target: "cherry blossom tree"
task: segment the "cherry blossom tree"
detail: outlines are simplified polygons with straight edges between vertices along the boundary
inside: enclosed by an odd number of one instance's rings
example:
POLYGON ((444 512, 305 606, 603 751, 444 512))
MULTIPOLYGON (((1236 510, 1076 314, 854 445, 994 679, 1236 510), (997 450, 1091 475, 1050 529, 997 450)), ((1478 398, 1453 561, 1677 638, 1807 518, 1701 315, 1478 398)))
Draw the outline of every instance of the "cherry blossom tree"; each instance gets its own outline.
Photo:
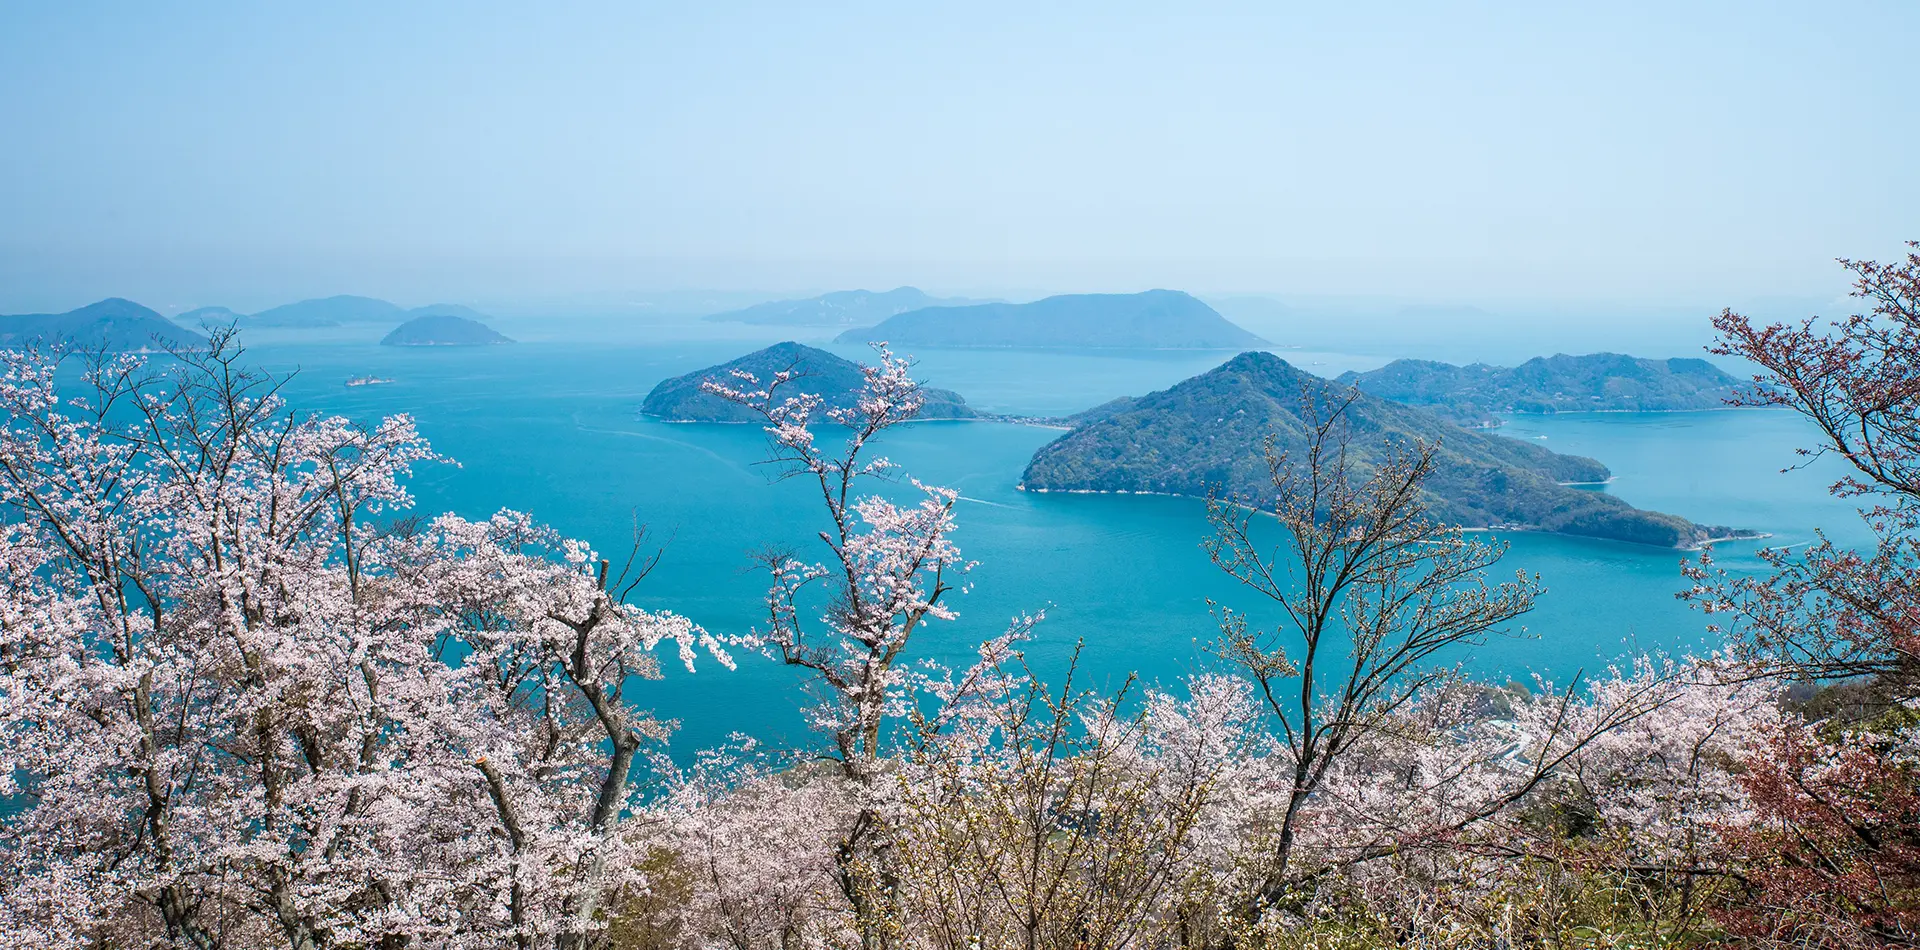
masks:
POLYGON ((691 880, 690 898, 681 910, 688 931, 713 944, 743 950, 847 945, 858 940, 839 881, 836 846, 861 804, 831 772, 785 756, 763 757, 746 750, 705 750, 697 763, 682 774, 671 795, 653 806, 653 814, 670 826, 665 841, 691 880))
POLYGON ((0 819, 0 924, 26 947, 164 942, 197 948, 440 945, 577 945, 591 937, 604 896, 625 882, 616 829, 633 796, 629 770, 637 741, 665 730, 626 706, 627 679, 656 673, 649 649, 671 639, 686 657, 707 637, 683 619, 628 608, 608 588, 604 561, 511 513, 478 525, 444 517, 422 532, 403 484, 413 465, 438 460, 404 416, 369 425, 289 412, 277 393, 282 381, 248 369, 231 330, 160 362, 96 354, 7 352, 0 381, 0 561, 7 592, 0 613, 0 792, 16 805, 0 819))
POLYGON ((1750 936, 1805 945, 1846 946, 1912 945, 1920 922, 1920 841, 1913 832, 1920 824, 1920 726, 1920 462, 1920 242, 1893 263, 1842 260, 1867 311, 1842 318, 1761 325, 1729 310, 1714 321, 1722 336, 1713 351, 1745 358, 1760 367, 1746 404, 1788 408, 1810 421, 1821 437, 1801 455, 1843 459, 1849 470, 1831 487, 1836 496, 1861 499, 1862 514, 1877 540, 1871 551, 1846 550, 1822 535, 1804 551, 1762 550, 1771 574, 1752 578, 1720 571, 1709 556, 1688 570, 1697 585, 1685 595, 1708 611, 1764 673, 1847 692, 1850 700, 1819 724, 1785 723, 1769 741, 1755 744, 1744 762, 1743 779, 1756 804, 1756 819, 1731 835, 1748 867, 1752 890, 1730 919, 1750 936))
POLYGON ((472 858, 506 899, 506 928, 519 946, 537 946, 550 936, 563 948, 589 944, 611 898, 644 886, 644 840, 623 831, 636 805, 635 771, 644 748, 665 742, 673 727, 631 704, 636 681, 661 677, 654 649, 670 641, 690 673, 699 647, 729 667, 732 661, 714 639, 682 616, 641 610, 624 602, 645 569, 609 579, 610 563, 579 541, 566 539, 517 512, 502 512, 484 523, 443 516, 405 547, 395 588, 416 597, 417 637, 433 641, 443 656, 458 649, 458 703, 443 708, 448 718, 436 724, 484 789, 488 820, 468 837, 487 846, 472 858))
POLYGON ((771 462, 783 478, 803 479, 814 487, 828 525, 818 535, 829 555, 825 563, 805 561, 794 552, 776 551, 764 556, 763 565, 772 577, 764 626, 743 641, 781 662, 810 673, 816 701, 808 715, 814 728, 830 739, 843 776, 861 803, 837 849, 841 886, 858 919, 864 946, 888 945, 891 890, 883 810, 888 726, 907 721, 924 686, 945 706, 957 709, 973 697, 998 690, 992 671, 1039 618, 1017 618, 1005 633, 982 646, 980 664, 946 682, 919 675, 901 661, 913 632, 931 622, 955 619, 949 598, 971 566, 950 539, 958 492, 906 479, 920 500, 903 506, 878 493, 861 494, 867 484, 899 481, 899 466, 870 451, 880 434, 914 419, 924 402, 909 362, 878 345, 879 364, 862 367, 863 384, 851 406, 825 409, 821 395, 804 391, 804 375, 790 367, 763 381, 741 370, 730 380, 704 382, 704 391, 755 411, 766 420, 771 462), (845 433, 837 450, 822 449, 814 431, 821 418, 845 433), (806 593, 819 585, 827 591, 817 622, 807 619, 806 593))
POLYGON ((1192 920, 1194 905, 1209 896, 1211 852, 1201 834, 1221 789, 1251 752, 1252 701, 1246 683, 1203 677, 1187 699, 1152 689, 1136 705, 1125 686, 1113 697, 1095 697, 1076 690, 1071 674, 1059 689, 1051 691, 1020 671, 1026 689, 974 710, 966 726, 914 750, 898 772, 897 874, 903 923, 919 944, 956 950, 975 946, 1117 948, 1158 942, 1192 920))
POLYGON ((10 790, 29 803, 7 825, 8 880, 25 889, 57 880, 76 890, 63 900, 6 900, 11 908, 64 906, 65 920, 21 921, 52 941, 102 925, 122 902, 147 907, 173 941, 211 948, 243 910, 273 922, 294 946, 315 946, 322 933, 360 932, 411 899, 361 859, 394 829, 374 806, 394 790, 378 751, 401 709, 440 688, 417 645, 360 640, 350 591, 364 579, 365 551, 379 540, 370 518, 406 504, 398 479, 431 454, 404 417, 367 430, 336 419, 283 418, 271 383, 239 369, 237 353, 218 343, 206 354, 183 354, 176 372, 156 376, 138 359, 83 358, 81 395, 64 399, 55 380, 61 361, 10 352, 0 389, 0 498, 9 508, 6 714, 10 790), (309 902, 310 888, 332 890, 325 907, 309 902))
POLYGON ((1757 942, 1782 945, 1863 948, 1920 944, 1920 785, 1915 776, 1915 760, 1920 751, 1913 729, 1886 732, 1855 730, 1827 732, 1802 723, 1788 722, 1745 758, 1740 780, 1754 804, 1755 819, 1722 828, 1750 886, 1723 914, 1733 931, 1757 942))
POLYGON ((1714 320, 1721 337, 1713 352, 1748 359, 1759 367, 1753 390, 1739 404, 1788 408, 1813 422, 1822 440, 1799 451, 1804 458, 1839 457, 1850 468, 1831 488, 1837 496, 1862 499, 1865 518, 1878 539, 1876 550, 1864 553, 1839 548, 1824 536, 1800 553, 1770 549, 1760 552, 1775 572, 1768 578, 1738 579, 1715 572, 1708 557, 1692 572, 1701 585, 1690 596, 1713 612, 1733 615, 1733 634, 1780 669, 1810 678, 1871 677, 1895 693, 1894 700, 1920 697, 1920 531, 1920 364, 1920 249, 1895 263, 1840 260, 1854 276, 1853 296, 1869 304, 1868 312, 1836 320, 1809 318, 1798 323, 1761 325, 1729 310, 1714 320))

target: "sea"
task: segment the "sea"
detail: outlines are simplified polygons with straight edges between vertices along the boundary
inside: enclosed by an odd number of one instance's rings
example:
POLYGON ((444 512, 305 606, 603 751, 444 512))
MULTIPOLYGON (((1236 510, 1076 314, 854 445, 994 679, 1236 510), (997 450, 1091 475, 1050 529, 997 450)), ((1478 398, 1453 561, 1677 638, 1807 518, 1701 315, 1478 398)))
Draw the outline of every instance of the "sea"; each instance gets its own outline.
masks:
MULTIPOLYGON (((641 527, 658 564, 631 596, 640 607, 677 612, 718 635, 748 634, 763 620, 767 577, 754 569, 753 554, 772 548, 820 558, 824 511, 805 485, 767 466, 765 433, 750 425, 663 423, 638 413, 643 397, 660 380, 727 360, 781 339, 794 338, 858 359, 871 356, 863 347, 832 345, 829 334, 672 321, 529 320, 496 324, 521 342, 490 347, 402 348, 378 346, 378 330, 250 331, 248 359, 271 372, 292 375, 283 392, 294 407, 364 420, 406 412, 449 463, 423 465, 410 483, 422 515, 449 511, 477 519, 510 507, 592 544, 619 566, 641 527), (392 382, 348 387, 347 380, 367 375, 392 382)), ((1281 621, 1274 605, 1220 572, 1200 546, 1209 531, 1201 500, 1161 496, 1030 493, 1016 487, 1032 452, 1064 433, 1056 428, 993 422, 926 422, 890 432, 880 449, 913 476, 960 492, 954 540, 976 565, 951 603, 960 615, 914 634, 914 660, 959 666, 1018 615, 1045 611, 1025 654, 1035 675, 1057 684, 1077 652, 1076 686, 1097 690, 1177 688, 1190 675, 1219 669, 1217 608, 1230 607, 1268 628, 1281 621)), ((1616 477, 1602 488, 1636 505, 1772 535, 1715 546, 1716 561, 1733 572, 1759 571, 1758 547, 1804 545, 1818 528, 1849 544, 1865 539, 1854 505, 1827 494, 1837 466, 1795 454, 1815 436, 1799 417, 1777 409, 1664 413, 1591 413, 1512 417, 1497 433, 1604 461, 1616 477)), ((1517 531, 1490 536, 1509 548, 1493 579, 1536 574, 1547 592, 1519 624, 1442 659, 1501 683, 1592 676, 1644 653, 1708 653, 1720 646, 1707 617, 1678 598, 1689 552, 1517 531)), ((1057 416, 1171 385, 1225 361, 1232 353, 933 350, 914 354, 922 381, 960 392, 980 410, 1026 416, 1057 416)), ((810 686, 798 670, 737 650, 735 670, 702 657, 691 674, 665 655, 663 680, 636 685, 635 701, 680 724, 672 746, 679 757, 744 736, 779 749, 810 744, 799 712, 810 686)), ((1275 352, 1305 370, 1328 377, 1415 353, 1282 350, 1275 352)))

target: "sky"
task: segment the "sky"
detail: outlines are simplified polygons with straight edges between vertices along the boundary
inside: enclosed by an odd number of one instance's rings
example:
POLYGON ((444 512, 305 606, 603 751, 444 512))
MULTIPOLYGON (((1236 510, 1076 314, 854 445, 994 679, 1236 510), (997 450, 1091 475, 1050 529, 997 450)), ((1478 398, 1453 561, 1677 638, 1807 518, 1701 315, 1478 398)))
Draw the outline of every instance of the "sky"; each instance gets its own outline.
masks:
POLYGON ((1014 296, 1174 287, 1201 293, 1373 298, 1511 309, 1517 303, 1694 307, 1742 300, 1831 298, 1845 287, 1833 257, 1890 257, 1920 233, 1918 4, 1908 1, 1803 3, 898 3, 124 3, 0 4, 0 312, 65 308, 117 294, 169 310, 210 303, 253 309, 305 296, 357 292, 415 303, 567 301, 692 289, 782 294, 912 284, 937 292, 1014 296))

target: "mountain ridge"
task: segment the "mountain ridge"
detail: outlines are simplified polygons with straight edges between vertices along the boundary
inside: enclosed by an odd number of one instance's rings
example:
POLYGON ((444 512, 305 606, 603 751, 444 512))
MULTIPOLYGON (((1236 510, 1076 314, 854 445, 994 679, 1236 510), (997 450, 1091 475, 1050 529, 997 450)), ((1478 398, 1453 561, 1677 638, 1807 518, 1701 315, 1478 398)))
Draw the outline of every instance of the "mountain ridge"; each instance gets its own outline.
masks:
POLYGON ((886 342, 902 346, 1157 349, 1233 349, 1268 345, 1267 341, 1231 322, 1201 300, 1178 290, 1152 290, 1135 294, 1063 294, 1023 304, 998 303, 953 307, 933 307, 899 313, 873 327, 849 330, 836 337, 835 343, 886 342))
POLYGON ((216 326, 240 322, 247 316, 224 306, 204 306, 177 314, 169 318, 178 323, 189 326, 216 326))
POLYGON ((915 287, 902 286, 889 291, 876 292, 863 289, 833 292, 809 298, 770 301, 734 310, 707 315, 701 319, 708 322, 734 322, 757 325, 782 326, 827 326, 850 327, 871 326, 899 313, 936 306, 963 306, 981 302, 962 298, 940 298, 929 295, 915 287))
POLYGON ((357 324, 400 324, 414 317, 440 315, 457 316, 478 322, 488 320, 490 316, 466 305, 450 303, 435 303, 406 309, 383 299, 352 295, 335 295, 322 298, 311 298, 280 305, 250 314, 244 314, 223 306, 203 306, 175 315, 172 320, 188 325, 214 324, 283 329, 311 329, 357 324))
POLYGON ((1496 412, 1547 413, 1578 411, 1667 411, 1718 408, 1744 389, 1741 381, 1699 358, 1643 359, 1615 353, 1596 353, 1575 356, 1564 354, 1534 358, 1512 368, 1480 363, 1457 365, 1425 360, 1401 359, 1373 371, 1343 373, 1336 381, 1391 401, 1428 408, 1468 426, 1497 425, 1496 412))
POLYGON ((324 327, 355 323, 405 322, 406 310, 383 299, 352 295, 337 295, 328 297, 307 299, 277 306, 250 315, 244 325, 281 328, 303 328, 324 327))

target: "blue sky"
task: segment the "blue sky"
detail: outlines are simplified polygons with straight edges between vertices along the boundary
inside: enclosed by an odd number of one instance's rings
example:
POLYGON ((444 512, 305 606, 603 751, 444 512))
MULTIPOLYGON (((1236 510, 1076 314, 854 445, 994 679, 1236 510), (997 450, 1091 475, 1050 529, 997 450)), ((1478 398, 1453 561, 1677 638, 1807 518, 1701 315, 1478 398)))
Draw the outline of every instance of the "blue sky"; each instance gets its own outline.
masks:
POLYGON ((686 288, 780 291, 911 284, 953 293, 1027 293, 1179 287, 1200 292, 1363 295, 1496 306, 1515 300, 1681 302, 1834 294, 1833 256, 1889 256, 1920 233, 1918 3, 1879 3, 871 4, 103 4, 0 4, 0 311, 71 305, 115 293, 167 306, 225 302, 245 308, 318 293, 362 292, 401 300, 515 301, 686 288))

